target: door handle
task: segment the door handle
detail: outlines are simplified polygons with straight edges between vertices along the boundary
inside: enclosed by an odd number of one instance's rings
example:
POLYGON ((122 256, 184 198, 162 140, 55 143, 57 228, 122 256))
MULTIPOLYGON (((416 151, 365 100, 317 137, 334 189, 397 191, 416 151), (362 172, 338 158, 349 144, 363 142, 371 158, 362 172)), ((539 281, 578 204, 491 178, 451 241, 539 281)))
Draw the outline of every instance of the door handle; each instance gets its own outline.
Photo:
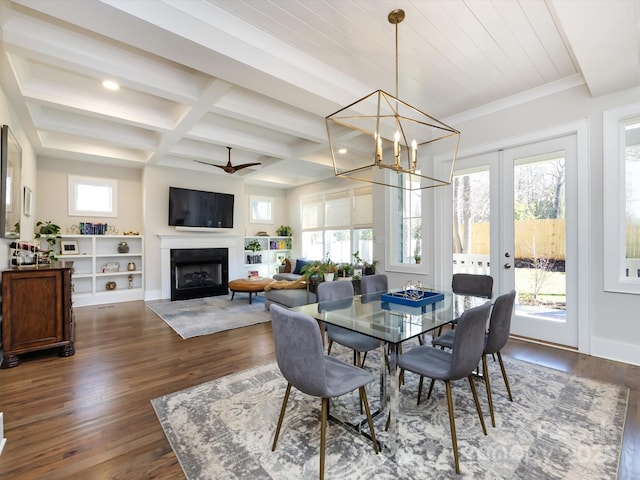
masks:
POLYGON ((511 264, 507 263, 505 263, 504 266, 505 269, 509 269, 511 268, 511 264))

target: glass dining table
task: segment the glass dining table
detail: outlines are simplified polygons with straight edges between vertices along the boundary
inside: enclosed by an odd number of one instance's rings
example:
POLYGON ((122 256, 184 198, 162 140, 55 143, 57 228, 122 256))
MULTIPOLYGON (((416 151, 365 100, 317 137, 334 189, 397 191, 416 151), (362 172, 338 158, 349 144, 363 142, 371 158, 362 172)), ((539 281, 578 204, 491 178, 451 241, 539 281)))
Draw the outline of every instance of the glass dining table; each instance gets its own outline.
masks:
POLYGON ((423 289, 425 296, 430 296, 432 301, 406 298, 401 290, 396 290, 360 295, 340 300, 310 304, 292 308, 293 311, 306 313, 318 321, 348 329, 380 340, 381 349, 380 360, 380 412, 389 413, 388 436, 382 450, 392 456, 396 453, 398 446, 399 422, 399 373, 397 367, 397 359, 402 343, 438 329, 460 316, 464 310, 483 304, 489 299, 453 293, 450 288, 423 289), (388 355, 384 354, 384 345, 388 345, 388 355))

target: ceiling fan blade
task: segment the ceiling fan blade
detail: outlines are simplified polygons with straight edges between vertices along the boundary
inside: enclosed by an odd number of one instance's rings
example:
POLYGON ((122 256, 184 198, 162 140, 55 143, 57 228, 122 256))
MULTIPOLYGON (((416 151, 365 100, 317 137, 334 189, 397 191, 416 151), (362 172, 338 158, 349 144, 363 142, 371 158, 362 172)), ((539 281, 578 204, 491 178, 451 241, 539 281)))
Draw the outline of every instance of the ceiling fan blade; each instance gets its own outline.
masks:
POLYGON ((261 165, 261 163, 251 163, 243 164, 236 166, 232 166, 230 157, 231 151, 231 147, 227 147, 229 156, 227 164, 223 166, 210 163, 198 160, 193 160, 199 163, 205 164, 205 165, 217 167, 223 170, 227 173, 232 174, 241 169, 257 165, 261 165))
POLYGON ((224 165, 219 165, 206 162, 198 160, 194 160, 194 161, 202 164, 219 168, 223 170, 228 173, 234 173, 229 170, 233 169, 230 164, 224 165))
POLYGON ((257 165, 261 165, 261 163, 246 163, 248 164, 243 164, 235 166, 234 165, 234 170, 236 171, 241 169, 257 165))

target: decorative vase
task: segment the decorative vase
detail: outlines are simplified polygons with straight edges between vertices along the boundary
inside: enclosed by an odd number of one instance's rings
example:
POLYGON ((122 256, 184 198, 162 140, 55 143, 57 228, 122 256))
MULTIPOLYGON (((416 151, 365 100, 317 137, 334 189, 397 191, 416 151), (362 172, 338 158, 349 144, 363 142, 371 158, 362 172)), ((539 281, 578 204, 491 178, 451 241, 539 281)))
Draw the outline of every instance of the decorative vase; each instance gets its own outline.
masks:
POLYGON ((334 277, 334 273, 324 273, 324 281, 328 282, 333 281, 334 277))
POLYGON ((128 242, 120 242, 117 249, 118 251, 118 253, 128 253, 129 251, 129 247, 127 243, 128 242))
POLYGON ((106 289, 109 290, 113 290, 115 289, 117 285, 116 282, 112 281, 110 281, 106 283, 106 289))
POLYGON ((127 266, 128 271, 135 271, 136 269, 136 264, 133 262, 129 262, 127 266))

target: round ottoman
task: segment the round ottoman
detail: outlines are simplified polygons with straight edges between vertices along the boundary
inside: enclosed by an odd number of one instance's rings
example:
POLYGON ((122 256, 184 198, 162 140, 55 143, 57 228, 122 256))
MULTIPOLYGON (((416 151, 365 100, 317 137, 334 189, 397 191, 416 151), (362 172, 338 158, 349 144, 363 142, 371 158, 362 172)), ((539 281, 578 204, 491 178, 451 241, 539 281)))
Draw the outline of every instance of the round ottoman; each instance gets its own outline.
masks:
POLYGON ((257 279, 238 279, 229 281, 228 286, 232 293, 231 301, 237 292, 249 293, 249 304, 253 303, 252 302, 252 295, 264 291, 264 287, 275 280, 268 278, 259 278, 257 279))

